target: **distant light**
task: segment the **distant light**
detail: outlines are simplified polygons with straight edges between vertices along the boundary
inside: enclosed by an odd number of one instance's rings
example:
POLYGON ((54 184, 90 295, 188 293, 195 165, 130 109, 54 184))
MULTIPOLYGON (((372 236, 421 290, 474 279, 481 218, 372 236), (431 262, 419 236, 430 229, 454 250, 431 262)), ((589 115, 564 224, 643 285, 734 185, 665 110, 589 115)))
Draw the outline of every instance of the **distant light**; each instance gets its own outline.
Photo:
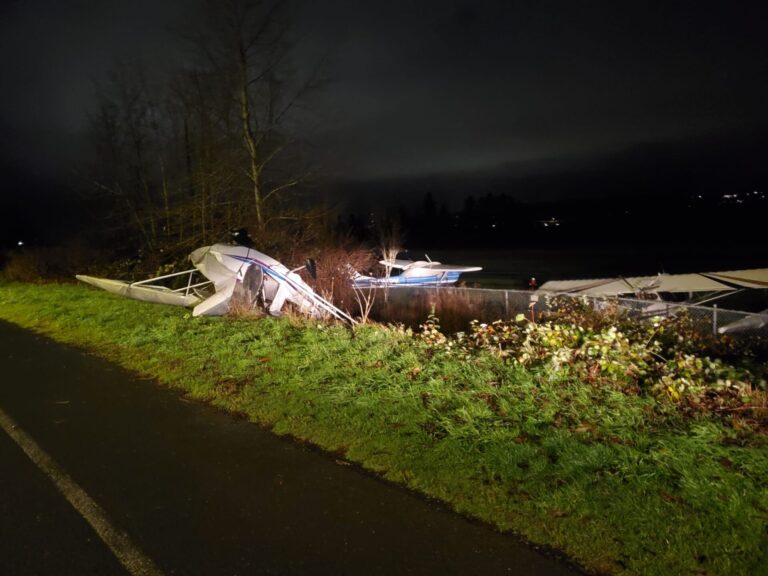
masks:
POLYGON ((539 223, 544 227, 557 227, 561 224, 559 220, 558 220, 554 217, 551 218, 547 220, 540 220, 539 223))
POLYGON ((23 247, 24 243, 23 241, 19 241, 18 240, 17 245, 21 247, 22 245, 23 247))
POLYGON ((496 224, 492 224, 491 228, 492 226, 492 228, 496 228, 497 225, 496 224))

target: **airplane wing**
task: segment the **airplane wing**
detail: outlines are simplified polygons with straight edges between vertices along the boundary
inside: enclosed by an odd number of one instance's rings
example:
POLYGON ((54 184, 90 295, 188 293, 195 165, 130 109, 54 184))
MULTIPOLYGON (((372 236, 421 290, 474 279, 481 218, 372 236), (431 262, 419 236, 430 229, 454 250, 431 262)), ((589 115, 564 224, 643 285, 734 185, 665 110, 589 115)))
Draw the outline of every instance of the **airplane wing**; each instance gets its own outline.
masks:
POLYGON ((393 260, 382 260, 378 263, 391 268, 396 268, 405 270, 418 268, 421 269, 427 269, 431 271, 444 272, 471 272, 483 270, 481 267, 473 266, 447 265, 437 261, 415 261, 399 259, 393 260))
POLYGON ((734 333, 750 330, 756 330, 768 325, 768 308, 757 314, 751 314, 739 320, 718 328, 718 334, 734 333))
POLYGON ((406 269, 412 265, 414 261, 402 259, 395 259, 391 260, 382 260, 378 262, 386 267, 402 269, 406 269))
POLYGON ((768 269, 765 268, 761 269, 753 269, 707 273, 703 275, 719 281, 735 285, 740 287, 751 288, 768 288, 768 269))
POLYGON ((675 293, 732 291, 742 288, 768 288, 768 268, 721 272, 678 274, 661 274, 654 276, 595 279, 550 281, 543 284, 539 289, 544 292, 553 292, 576 293, 594 296, 616 296, 623 293, 650 291, 675 293))
POLYGON ((448 265, 442 264, 438 262, 431 262, 419 267, 427 268, 434 271, 457 272, 473 272, 482 270, 482 267, 474 266, 448 265))
POLYGON ((191 293, 186 294, 179 291, 174 291, 162 286, 152 286, 129 283, 117 280, 93 277, 85 275, 76 275, 76 279, 117 295, 141 301, 189 307, 197 305, 202 299, 195 294, 191 293))
POLYGON ((539 290, 543 292, 573 293, 599 297, 618 296, 622 294, 646 292, 712 292, 734 289, 724 284, 696 274, 682 274, 676 275, 662 274, 655 276, 628 277, 597 279, 554 281, 549 281, 543 284, 539 290))

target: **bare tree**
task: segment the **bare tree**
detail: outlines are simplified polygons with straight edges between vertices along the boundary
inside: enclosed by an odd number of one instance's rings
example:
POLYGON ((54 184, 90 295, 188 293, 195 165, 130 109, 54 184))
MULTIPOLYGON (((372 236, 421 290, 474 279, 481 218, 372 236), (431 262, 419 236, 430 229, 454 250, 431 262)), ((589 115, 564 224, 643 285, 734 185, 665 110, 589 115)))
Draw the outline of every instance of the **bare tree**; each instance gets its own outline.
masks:
POLYGON ((370 287, 358 287, 353 284, 354 295, 358 306, 360 323, 364 324, 367 323, 375 301, 377 289, 376 288, 370 287))
POLYGON ((311 173, 302 153, 303 140, 297 137, 306 98, 319 84, 318 68, 305 73, 291 67, 293 39, 290 35, 290 5, 288 0, 207 0, 208 12, 205 29, 189 35, 198 56, 161 83, 151 84, 139 65, 117 65, 110 80, 99 87, 99 107, 92 117, 91 130, 96 156, 87 180, 101 193, 102 206, 108 207, 113 236, 146 254, 159 254, 167 261, 186 253, 190 247, 219 240, 233 227, 248 227, 263 247, 278 248, 277 241, 290 244, 317 236, 328 211, 292 202, 292 192, 298 192, 311 173))
POLYGON ((206 70, 223 79, 237 108, 244 156, 243 173, 247 175, 257 236, 263 234, 270 220, 281 217, 280 200, 286 193, 302 184, 308 176, 307 170, 298 168, 290 153, 296 147, 297 139, 290 128, 292 116, 307 95, 319 86, 319 72, 315 70, 303 75, 291 68, 290 3, 285 0, 229 0, 208 3, 208 30, 196 36, 196 43, 205 59, 206 70))
POLYGON ((159 188, 155 183, 157 173, 162 173, 163 167, 156 121, 158 114, 156 101, 152 97, 141 65, 120 63, 116 66, 108 82, 100 86, 98 91, 99 105, 97 112, 91 117, 91 137, 97 155, 92 177, 92 185, 112 198, 116 228, 138 234, 147 248, 152 249, 156 247, 163 232, 161 223, 158 219, 158 206, 169 205, 158 196, 159 188))
POLYGON ((181 221, 186 224, 186 237, 192 241, 205 243, 222 236, 225 230, 242 224, 236 216, 246 210, 246 203, 239 191, 248 180, 241 174, 240 141, 233 133, 237 126, 235 106, 222 86, 218 75, 194 69, 187 69, 177 74, 171 86, 170 95, 173 110, 171 115, 176 119, 178 135, 175 147, 178 160, 177 172, 183 193, 184 205, 181 221))
MULTIPOLYGON (((399 221, 395 218, 391 218, 383 221, 378 227, 378 247, 384 262, 390 262, 395 260, 399 252, 403 251, 403 234, 400 227, 399 221)), ((385 264, 385 278, 389 280, 392 270, 392 266, 385 264)), ((389 287, 385 284, 384 292, 385 302, 388 302, 389 287)))

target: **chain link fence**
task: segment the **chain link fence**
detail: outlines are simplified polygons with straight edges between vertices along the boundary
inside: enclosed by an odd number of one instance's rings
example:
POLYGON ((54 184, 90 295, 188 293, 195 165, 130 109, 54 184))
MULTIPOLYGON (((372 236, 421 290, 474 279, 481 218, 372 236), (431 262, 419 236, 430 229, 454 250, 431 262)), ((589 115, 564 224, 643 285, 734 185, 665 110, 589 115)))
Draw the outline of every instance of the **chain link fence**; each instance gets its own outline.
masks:
MULTIPOLYGON (((554 295, 522 290, 510 290, 455 287, 398 287, 387 289, 378 289, 375 294, 371 317, 383 322, 396 322, 415 327, 424 322, 430 313, 435 313, 445 331, 465 330, 471 320, 490 322, 515 318, 519 313, 534 321, 541 313, 550 311, 554 295)), ((640 321, 656 316, 672 316, 686 313, 693 328, 702 333, 717 336, 725 334, 736 339, 768 338, 768 311, 753 313, 723 309, 716 306, 700 306, 652 300, 603 298, 564 295, 568 297, 586 299, 597 312, 614 302, 630 316, 640 321)))
POLYGON ((746 312, 719 308, 716 304, 709 306, 701 306, 679 303, 630 299, 617 299, 618 304, 628 311, 630 315, 640 318, 658 316, 673 316, 684 312, 698 331, 715 335, 728 334, 733 337, 768 336, 768 311, 757 313, 746 312))

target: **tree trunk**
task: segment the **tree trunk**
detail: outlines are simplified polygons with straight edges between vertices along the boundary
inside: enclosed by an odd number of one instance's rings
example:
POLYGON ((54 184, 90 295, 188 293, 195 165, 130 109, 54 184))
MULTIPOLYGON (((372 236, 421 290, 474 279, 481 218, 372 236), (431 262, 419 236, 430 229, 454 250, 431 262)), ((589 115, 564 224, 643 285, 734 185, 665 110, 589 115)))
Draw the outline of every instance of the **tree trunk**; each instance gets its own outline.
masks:
POLYGON ((256 222, 259 233, 263 232, 265 222, 263 193, 261 187, 261 169, 259 163, 258 145, 253 132, 248 88, 247 55, 245 49, 240 41, 239 52, 239 87, 240 113, 244 140, 249 159, 249 174, 252 184, 253 197, 256 216, 256 222))

